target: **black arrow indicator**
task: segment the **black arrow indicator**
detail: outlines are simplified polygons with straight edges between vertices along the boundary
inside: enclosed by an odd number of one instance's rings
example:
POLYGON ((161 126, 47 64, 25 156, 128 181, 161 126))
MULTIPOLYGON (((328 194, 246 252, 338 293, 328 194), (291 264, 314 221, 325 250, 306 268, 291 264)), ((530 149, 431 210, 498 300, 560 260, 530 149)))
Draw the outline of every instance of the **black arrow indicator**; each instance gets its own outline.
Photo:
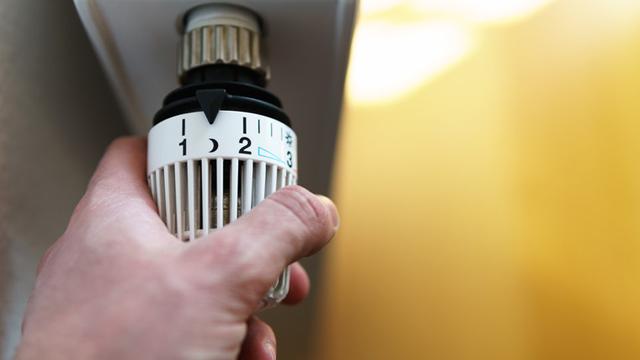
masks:
POLYGON ((227 96, 226 91, 221 89, 216 89, 214 90, 200 90, 196 91, 196 97, 200 106, 204 112, 207 119, 210 124, 213 124, 222 105, 227 96))

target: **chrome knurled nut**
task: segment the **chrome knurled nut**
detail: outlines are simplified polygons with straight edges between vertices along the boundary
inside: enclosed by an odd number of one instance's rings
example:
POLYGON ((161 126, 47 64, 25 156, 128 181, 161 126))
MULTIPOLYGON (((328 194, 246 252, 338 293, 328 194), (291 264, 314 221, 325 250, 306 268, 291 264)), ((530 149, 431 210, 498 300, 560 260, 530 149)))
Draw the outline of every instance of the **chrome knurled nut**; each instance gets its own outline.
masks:
POLYGON ((247 28, 229 25, 205 25, 191 30, 185 33, 180 41, 178 61, 178 76, 182 77, 187 71, 197 67, 212 64, 232 64, 249 68, 263 74, 268 78, 269 72, 267 67, 261 59, 260 42, 260 34, 247 28))

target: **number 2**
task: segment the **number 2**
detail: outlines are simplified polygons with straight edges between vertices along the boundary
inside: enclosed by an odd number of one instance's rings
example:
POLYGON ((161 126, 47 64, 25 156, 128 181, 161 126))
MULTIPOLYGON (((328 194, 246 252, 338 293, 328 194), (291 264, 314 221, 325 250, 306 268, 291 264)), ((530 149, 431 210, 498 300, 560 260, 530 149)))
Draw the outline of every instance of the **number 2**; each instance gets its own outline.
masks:
POLYGON ((246 154, 250 155, 252 154, 251 151, 247 150, 251 145, 251 140, 247 137, 242 137, 239 139, 239 143, 241 144, 245 144, 239 149, 239 153, 242 154, 246 154))

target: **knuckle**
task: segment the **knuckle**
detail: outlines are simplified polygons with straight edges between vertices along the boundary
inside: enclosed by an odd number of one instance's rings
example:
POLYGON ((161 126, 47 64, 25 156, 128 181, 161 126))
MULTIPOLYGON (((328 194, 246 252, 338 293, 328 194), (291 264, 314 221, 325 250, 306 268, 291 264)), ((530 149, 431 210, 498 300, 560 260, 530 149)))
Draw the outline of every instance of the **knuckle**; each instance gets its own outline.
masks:
POLYGON ((117 205, 118 200, 121 202, 127 199, 119 199, 118 195, 126 194, 127 187, 123 187, 123 169, 114 167, 114 163, 121 160, 116 154, 128 156, 134 154, 139 157, 139 150, 145 146, 145 142, 144 138, 131 136, 122 136, 113 140, 108 147, 100 165, 91 179, 82 201, 84 206, 82 208, 91 210, 104 208, 106 206, 117 205))
POLYGON ((94 182, 94 184, 87 191, 76 208, 73 214, 88 214, 92 216, 96 216, 103 212, 117 207, 120 203, 116 196, 112 195, 118 190, 114 184, 106 180, 101 179, 94 182))

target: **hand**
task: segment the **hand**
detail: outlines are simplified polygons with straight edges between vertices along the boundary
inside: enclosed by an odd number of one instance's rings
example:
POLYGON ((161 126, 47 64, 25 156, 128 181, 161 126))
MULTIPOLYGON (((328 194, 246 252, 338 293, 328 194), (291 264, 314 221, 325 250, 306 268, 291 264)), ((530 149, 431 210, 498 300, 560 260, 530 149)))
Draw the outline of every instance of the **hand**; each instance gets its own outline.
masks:
POLYGON ((270 327, 253 315, 257 305, 285 266, 292 263, 291 289, 285 303, 300 302, 308 292, 309 280, 301 266, 294 261, 318 251, 333 237, 339 222, 335 207, 328 199, 316 196, 298 186, 285 188, 270 196, 248 214, 222 229, 190 243, 180 242, 169 233, 159 217, 145 180, 146 145, 144 140, 129 138, 115 141, 104 156, 85 194, 73 214, 66 232, 47 252, 41 261, 35 286, 23 323, 23 338, 18 351, 18 359, 237 359, 275 359, 275 337, 270 327))

